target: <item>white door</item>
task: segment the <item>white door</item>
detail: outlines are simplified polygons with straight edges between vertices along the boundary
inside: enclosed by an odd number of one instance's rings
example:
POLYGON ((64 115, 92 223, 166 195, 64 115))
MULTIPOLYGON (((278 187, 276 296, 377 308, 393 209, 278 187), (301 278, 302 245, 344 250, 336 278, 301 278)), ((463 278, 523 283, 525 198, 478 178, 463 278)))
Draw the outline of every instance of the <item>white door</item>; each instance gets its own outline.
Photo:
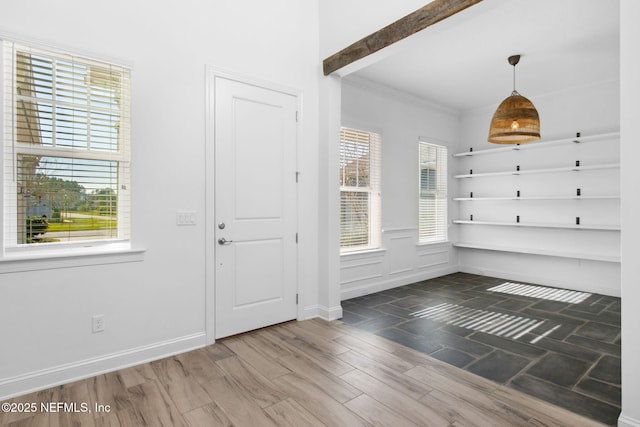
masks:
POLYGON ((297 97, 263 87, 215 76, 215 195, 215 337, 219 338, 251 330, 296 318, 297 269, 297 234, 296 143, 297 134, 296 117, 297 97))

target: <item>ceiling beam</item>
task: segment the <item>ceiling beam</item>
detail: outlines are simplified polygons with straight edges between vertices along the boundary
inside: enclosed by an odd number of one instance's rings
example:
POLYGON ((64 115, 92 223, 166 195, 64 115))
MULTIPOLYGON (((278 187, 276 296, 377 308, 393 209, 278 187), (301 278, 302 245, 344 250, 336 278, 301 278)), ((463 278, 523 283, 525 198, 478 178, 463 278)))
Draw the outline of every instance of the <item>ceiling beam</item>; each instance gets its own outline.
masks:
POLYGON ((433 0, 432 2, 406 16, 358 41, 325 59, 323 63, 323 71, 325 76, 341 68, 365 57, 430 26, 482 1, 483 0, 433 0))

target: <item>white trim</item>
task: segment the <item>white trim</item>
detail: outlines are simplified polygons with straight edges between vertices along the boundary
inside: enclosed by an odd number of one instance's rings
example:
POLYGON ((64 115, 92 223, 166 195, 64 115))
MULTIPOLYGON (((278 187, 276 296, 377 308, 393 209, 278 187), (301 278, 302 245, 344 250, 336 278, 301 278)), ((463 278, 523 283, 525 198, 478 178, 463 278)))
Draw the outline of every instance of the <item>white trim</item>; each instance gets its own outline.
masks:
POLYGON ((336 306, 332 307, 327 307, 320 305, 317 306, 318 313, 318 317, 319 317, 325 320, 330 321, 339 319, 343 317, 343 311, 341 305, 336 306))
POLYGON ((205 327, 207 344, 213 344, 215 340, 215 266, 210 265, 215 259, 216 250, 215 241, 215 199, 213 195, 215 187, 215 172, 214 168, 215 162, 215 82, 216 72, 211 66, 205 66, 205 196, 205 274, 205 327))
POLYGON ((343 314, 341 305, 330 308, 317 304, 305 307, 304 307, 303 311, 304 315, 298 320, 307 320, 315 318, 320 318, 324 320, 331 321, 336 320, 342 318, 343 314))
POLYGON ((431 270, 427 272, 417 272, 416 274, 393 278, 372 284, 365 284, 347 289, 341 289, 341 300, 345 300, 402 286, 458 272, 459 270, 458 266, 453 265, 431 270))
POLYGON ((417 243, 416 246, 418 249, 425 250, 430 249, 437 250, 440 246, 449 248, 453 246, 453 244, 452 240, 448 239, 447 240, 437 241, 435 242, 417 243))
POLYGON ((198 333, 174 339, 138 347, 93 358, 86 359, 8 378, 0 381, 0 400, 5 400, 16 396, 99 375, 108 372, 160 359, 206 346, 205 333, 198 333))
POLYGON ((62 251, 43 253, 35 253, 30 256, 6 256, 0 259, 0 274, 66 268, 134 262, 140 262, 144 260, 145 249, 109 249, 97 247, 99 248, 82 248, 72 251, 62 251))
POLYGON ((601 254, 585 253, 560 251, 541 249, 534 249, 523 247, 511 247, 481 243, 481 244, 457 242, 452 245, 457 248, 482 250, 517 253, 532 255, 578 259, 596 261, 616 263, 620 263, 621 259, 620 255, 601 254))
POLYGON ((426 251, 418 253, 418 262, 420 262, 428 257, 436 255, 446 255, 446 259, 442 261, 433 262, 429 263, 417 264, 415 268, 417 270, 422 270, 434 267, 443 264, 447 264, 451 261, 450 256, 451 254, 449 248, 445 248, 444 250, 434 251, 426 251))
MULTIPOLYGON (((6 220, 5 215, 5 193, 6 189, 4 184, 5 170, 5 162, 4 155, 3 153, 0 163, 0 260, 5 256, 5 247, 6 237, 5 224, 6 220)), ((0 152, 4 153, 5 148, 5 127, 6 123, 5 114, 6 113, 5 108, 6 104, 5 95, 5 89, 0 90, 0 152)), ((4 80, 5 66, 5 55, 3 51, 0 55, 0 74, 4 80)), ((0 46, 5 45, 0 40, 0 46)), ((9 110, 12 111, 13 107, 9 110)))
POLYGON ((348 128, 356 130, 362 130, 366 129, 366 131, 371 133, 375 133, 379 135, 382 140, 384 136, 383 127, 381 127, 379 123, 369 123, 365 121, 351 119, 347 117, 341 117, 341 124, 340 128, 348 128))
MULTIPOLYGON (((264 88, 275 91, 298 98, 300 98, 302 92, 298 89, 288 86, 257 78, 244 74, 238 73, 234 71, 222 68, 217 66, 205 65, 207 77, 222 78, 233 81, 258 87, 264 88)), ((214 101, 214 97, 208 100, 210 101, 214 101)), ((215 91, 215 86, 210 88, 215 91)), ((214 105, 207 105, 207 107, 211 107, 214 105)), ((211 83, 208 79, 206 83, 211 83)), ((211 93, 213 96, 214 92, 211 93)))
POLYGON ((618 427, 640 427, 640 420, 629 417, 621 413, 620 417, 618 419, 618 427))
POLYGON ((374 249, 365 249, 349 251, 340 253, 340 257, 343 262, 352 258, 356 258, 379 255, 384 253, 388 250, 385 248, 376 248, 374 249))
POLYGON ((414 232, 418 230, 418 226, 414 226, 412 227, 396 227, 384 228, 382 231, 383 235, 385 233, 391 233, 410 232, 414 232))
POLYGON ((301 90, 291 89, 292 95, 296 97, 296 180, 296 201, 297 205, 296 218, 296 232, 297 238, 296 249, 297 263, 296 267, 297 295, 297 320, 304 320, 304 312, 303 303, 305 298, 304 291, 304 274, 303 263, 305 243, 307 239, 303 239, 303 234, 306 238, 306 234, 302 233, 303 227, 304 209, 301 192, 304 184, 304 176, 301 159, 304 123, 305 115, 303 109, 303 94, 301 90))
POLYGON ((95 61, 106 62, 116 65, 132 69, 134 64, 130 61, 119 58, 112 57, 84 49, 59 43, 53 43, 47 40, 32 37, 9 32, 0 29, 0 40, 4 40, 23 45, 27 45, 39 49, 47 50, 58 53, 67 54, 73 53, 73 55, 79 57, 95 61))
POLYGON ((307 320, 319 317, 319 305, 315 304, 317 305, 313 305, 307 306, 302 308, 302 316, 297 320, 307 320))
POLYGON ((460 117, 460 111, 449 107, 438 104, 406 92, 381 84, 360 76, 350 75, 342 79, 343 84, 352 87, 369 91, 375 91, 381 95, 385 95, 398 100, 422 107, 426 107, 456 117, 460 117))
MULTIPOLYGON (((366 281, 368 282, 374 279, 380 278, 384 276, 382 273, 374 274, 358 277, 353 279, 341 281, 339 285, 344 286, 349 285, 357 282, 366 281)), ((370 265, 375 265, 377 264, 382 265, 382 261, 370 264, 369 264, 345 267, 341 267, 341 271, 348 268, 353 267, 360 267, 370 265)))

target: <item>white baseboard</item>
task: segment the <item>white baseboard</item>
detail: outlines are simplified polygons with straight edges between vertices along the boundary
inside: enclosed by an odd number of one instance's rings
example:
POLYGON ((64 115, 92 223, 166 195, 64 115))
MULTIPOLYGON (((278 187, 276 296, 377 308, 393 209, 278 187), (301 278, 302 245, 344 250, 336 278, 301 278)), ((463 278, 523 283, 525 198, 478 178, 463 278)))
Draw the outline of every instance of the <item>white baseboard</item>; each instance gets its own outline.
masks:
POLYGON ((330 308, 319 306, 319 317, 323 319, 328 321, 335 320, 342 318, 343 314, 341 304, 330 308))
POLYGON ((303 309, 303 318, 298 320, 307 320, 319 317, 323 319, 328 321, 335 320, 342 318, 342 309, 341 305, 330 308, 324 306, 318 305, 314 305, 312 306, 308 306, 303 309))
POLYGON ((401 286, 407 285, 421 281, 431 279, 460 271, 457 265, 448 265, 443 267, 429 270, 428 272, 421 272, 371 283, 367 283, 341 291, 341 300, 345 300, 386 290, 401 286))
POLYGON ((98 357, 79 361, 0 380, 0 400, 5 400, 17 396, 102 374, 108 372, 144 363, 200 348, 206 346, 206 333, 200 333, 135 348, 98 357))
POLYGON ((618 419, 618 427, 640 427, 640 420, 629 417, 623 414, 622 413, 618 419))

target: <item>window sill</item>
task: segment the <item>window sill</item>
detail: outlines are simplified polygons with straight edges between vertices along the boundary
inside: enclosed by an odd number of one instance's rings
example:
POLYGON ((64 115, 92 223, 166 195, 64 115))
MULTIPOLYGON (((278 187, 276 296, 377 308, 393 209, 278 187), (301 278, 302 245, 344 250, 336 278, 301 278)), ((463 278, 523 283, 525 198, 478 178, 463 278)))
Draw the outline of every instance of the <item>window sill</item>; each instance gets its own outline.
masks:
POLYGON ((5 258, 0 258, 0 274, 32 271, 79 267, 95 265, 114 264, 134 262, 139 262, 144 260, 145 249, 133 249, 119 245, 112 247, 104 246, 100 247, 76 248, 65 250, 49 251, 45 251, 34 253, 23 253, 5 254, 5 258))

